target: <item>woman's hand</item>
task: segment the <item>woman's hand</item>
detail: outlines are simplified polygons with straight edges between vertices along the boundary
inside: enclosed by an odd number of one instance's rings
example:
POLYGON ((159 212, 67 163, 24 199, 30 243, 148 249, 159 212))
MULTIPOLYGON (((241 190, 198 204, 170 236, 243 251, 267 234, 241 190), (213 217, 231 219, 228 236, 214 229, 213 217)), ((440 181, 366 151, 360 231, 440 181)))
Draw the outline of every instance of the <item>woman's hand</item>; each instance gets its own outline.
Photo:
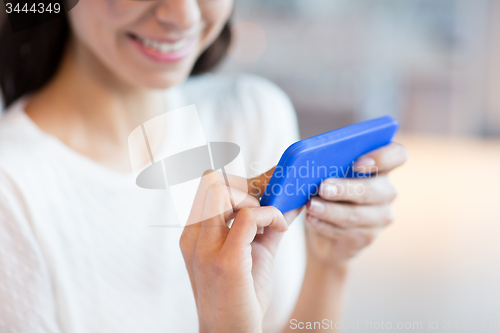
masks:
POLYGON ((306 218, 306 236, 308 248, 308 258, 319 261, 325 264, 342 265, 362 249, 371 243, 379 231, 392 222, 394 218, 391 209, 390 204, 396 196, 396 191, 389 181, 387 173, 404 163, 407 158, 407 151, 401 144, 393 143, 389 145, 373 151, 359 158, 354 165, 356 171, 373 175, 368 178, 334 178, 326 179, 320 186, 319 196, 312 199, 307 203, 306 218))
POLYGON ((267 179, 266 174, 250 181, 250 185, 242 190, 232 186, 229 193, 222 176, 217 172, 212 172, 204 176, 195 199, 195 205, 187 225, 184 230, 180 242, 181 248, 190 278, 197 306, 200 326, 200 332, 261 332, 264 315, 269 305, 271 296, 273 260, 283 231, 287 230, 288 224, 279 210, 273 207, 260 207, 258 199, 246 192, 247 188, 255 189, 266 184, 259 184, 260 178, 267 179), (264 234, 257 234, 258 228, 267 227, 264 234), (231 228, 227 228, 227 223, 234 218, 231 228))

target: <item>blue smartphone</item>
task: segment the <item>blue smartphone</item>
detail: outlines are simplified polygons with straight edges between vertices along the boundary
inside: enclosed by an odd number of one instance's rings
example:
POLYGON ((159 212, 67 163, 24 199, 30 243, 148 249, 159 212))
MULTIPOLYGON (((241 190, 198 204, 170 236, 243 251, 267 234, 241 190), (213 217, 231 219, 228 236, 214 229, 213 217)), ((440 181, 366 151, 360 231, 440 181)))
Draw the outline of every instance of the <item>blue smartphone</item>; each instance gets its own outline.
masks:
POLYGON ((360 156, 390 143, 399 128, 398 122, 390 116, 383 116, 324 133, 295 143, 288 147, 281 157, 265 190, 260 202, 261 206, 275 206, 283 213, 304 206, 310 198, 318 194, 320 183, 327 178, 346 178, 367 177, 365 173, 361 174, 354 171, 352 167, 353 162, 360 156))

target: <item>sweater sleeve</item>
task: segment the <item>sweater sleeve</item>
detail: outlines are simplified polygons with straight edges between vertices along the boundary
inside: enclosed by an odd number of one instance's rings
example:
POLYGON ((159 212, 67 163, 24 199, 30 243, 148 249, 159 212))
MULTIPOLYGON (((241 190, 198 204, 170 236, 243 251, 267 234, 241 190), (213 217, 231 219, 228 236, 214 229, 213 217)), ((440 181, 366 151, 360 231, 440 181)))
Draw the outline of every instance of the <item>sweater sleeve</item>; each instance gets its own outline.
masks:
POLYGON ((57 322, 54 297, 48 270, 35 236, 32 231, 29 221, 29 214, 23 206, 22 197, 8 177, 0 172, 0 319, 0 331, 5 333, 16 332, 44 332, 56 333, 60 332, 57 322))

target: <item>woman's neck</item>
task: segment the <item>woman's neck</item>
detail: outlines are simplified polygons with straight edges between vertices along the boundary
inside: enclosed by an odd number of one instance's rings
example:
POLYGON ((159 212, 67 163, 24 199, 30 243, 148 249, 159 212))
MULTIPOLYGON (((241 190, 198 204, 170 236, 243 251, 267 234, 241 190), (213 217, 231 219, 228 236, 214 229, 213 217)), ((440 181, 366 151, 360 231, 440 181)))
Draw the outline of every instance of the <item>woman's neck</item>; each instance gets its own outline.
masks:
POLYGON ((122 170, 130 170, 127 145, 128 137, 132 130, 147 120, 166 111, 161 91, 142 89, 128 85, 111 73, 82 45, 76 45, 70 42, 60 67, 54 78, 41 90, 33 95, 26 107, 26 112, 42 130, 57 137, 71 148, 86 156, 112 168, 122 170))

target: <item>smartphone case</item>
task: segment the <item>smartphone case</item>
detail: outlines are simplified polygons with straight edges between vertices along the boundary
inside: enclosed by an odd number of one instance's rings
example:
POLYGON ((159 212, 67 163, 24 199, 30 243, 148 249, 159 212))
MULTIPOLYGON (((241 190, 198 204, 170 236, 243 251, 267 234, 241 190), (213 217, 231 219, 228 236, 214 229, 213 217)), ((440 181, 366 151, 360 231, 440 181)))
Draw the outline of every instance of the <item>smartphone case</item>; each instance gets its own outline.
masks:
POLYGON ((389 115, 362 122, 325 133, 297 142, 288 147, 281 157, 260 201, 261 206, 275 206, 283 213, 304 206, 311 197, 318 195, 320 183, 327 178, 347 178, 366 177, 370 174, 354 172, 352 166, 353 162, 360 156, 390 143, 399 128, 398 122, 389 115))

